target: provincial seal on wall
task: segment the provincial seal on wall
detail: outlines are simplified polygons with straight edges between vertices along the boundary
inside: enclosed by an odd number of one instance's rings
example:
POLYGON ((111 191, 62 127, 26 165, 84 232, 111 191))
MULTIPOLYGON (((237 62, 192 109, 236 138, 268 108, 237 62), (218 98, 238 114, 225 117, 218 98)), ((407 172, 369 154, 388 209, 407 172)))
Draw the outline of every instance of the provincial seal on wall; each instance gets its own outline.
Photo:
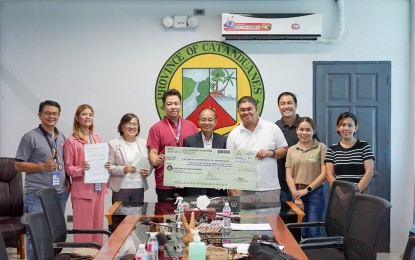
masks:
POLYGON ((243 96, 251 96, 257 100, 258 104, 258 114, 261 115, 264 102, 264 88, 261 76, 256 66, 250 58, 243 52, 239 49, 226 43, 215 41, 200 41, 185 46, 173 54, 166 62, 158 75, 155 92, 155 98, 157 110, 160 118, 165 116, 162 99, 163 93, 169 89, 174 88, 180 91, 182 95, 182 105, 181 116, 193 122, 198 126, 198 114, 200 110, 209 107, 215 109, 218 117, 218 121, 215 131, 220 134, 228 134, 240 121, 237 115, 237 101, 243 96))

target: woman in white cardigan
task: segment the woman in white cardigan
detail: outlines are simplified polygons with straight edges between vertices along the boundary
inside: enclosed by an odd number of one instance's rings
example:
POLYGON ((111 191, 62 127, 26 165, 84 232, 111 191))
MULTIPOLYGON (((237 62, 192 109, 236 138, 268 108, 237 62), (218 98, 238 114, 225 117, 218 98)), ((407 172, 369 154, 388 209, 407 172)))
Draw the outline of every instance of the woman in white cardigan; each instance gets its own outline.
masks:
POLYGON ((144 200, 144 191, 148 189, 147 178, 151 173, 152 168, 148 160, 148 151, 146 145, 146 140, 138 137, 140 130, 139 118, 134 114, 128 113, 122 117, 118 126, 118 131, 121 135, 119 138, 111 140, 109 143, 109 155, 110 167, 109 171, 110 175, 107 185, 107 187, 113 191, 112 202, 121 201, 124 203, 132 202, 137 203, 142 203, 144 200))

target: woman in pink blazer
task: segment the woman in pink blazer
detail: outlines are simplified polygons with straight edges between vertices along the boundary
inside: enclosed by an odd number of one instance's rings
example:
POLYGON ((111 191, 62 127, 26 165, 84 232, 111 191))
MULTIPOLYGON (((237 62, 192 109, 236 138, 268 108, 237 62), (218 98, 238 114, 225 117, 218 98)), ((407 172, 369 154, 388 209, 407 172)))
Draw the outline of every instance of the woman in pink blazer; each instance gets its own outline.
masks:
MULTIPOLYGON (((100 183, 96 184, 88 184, 84 183, 84 171, 89 169, 89 164, 84 158, 84 144, 101 143, 101 139, 98 134, 93 132, 94 126, 93 124, 94 112, 91 106, 84 104, 78 107, 74 116, 73 131, 72 135, 67 140, 64 145, 64 157, 66 173, 71 177, 72 181, 71 196, 73 211, 73 229, 103 229, 104 211, 104 196, 106 192, 106 186, 100 183)), ((102 234, 77 234, 73 237, 75 242, 94 242, 102 244, 103 240, 102 234)), ((102 166, 109 170, 109 162, 102 166)))

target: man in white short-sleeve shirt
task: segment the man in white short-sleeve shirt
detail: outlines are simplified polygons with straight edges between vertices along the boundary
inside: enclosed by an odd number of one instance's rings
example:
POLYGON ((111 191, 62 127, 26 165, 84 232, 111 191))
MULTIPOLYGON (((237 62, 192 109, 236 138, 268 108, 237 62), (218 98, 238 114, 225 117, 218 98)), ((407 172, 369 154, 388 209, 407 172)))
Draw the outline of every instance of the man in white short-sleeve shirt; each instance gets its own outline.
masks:
POLYGON ((277 159, 285 157, 287 152, 287 143, 283 134, 279 127, 271 122, 260 119, 258 115, 258 109, 256 100, 249 96, 244 96, 238 102, 238 112, 241 119, 241 123, 229 133, 227 141, 227 149, 239 149, 252 151, 256 151, 257 165, 257 178, 255 190, 232 190, 228 193, 233 196, 240 196, 242 206, 259 208, 264 207, 269 207, 270 203, 274 203, 279 202, 280 184, 279 186, 277 159))

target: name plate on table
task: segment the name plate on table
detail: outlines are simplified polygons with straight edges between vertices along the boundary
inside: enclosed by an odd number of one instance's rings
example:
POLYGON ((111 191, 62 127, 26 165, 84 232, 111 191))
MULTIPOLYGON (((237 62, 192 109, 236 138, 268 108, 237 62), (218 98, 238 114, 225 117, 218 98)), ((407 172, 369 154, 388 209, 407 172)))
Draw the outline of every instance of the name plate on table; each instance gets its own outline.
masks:
MULTIPOLYGON (((228 202, 232 213, 240 213, 241 211, 240 198, 239 196, 227 197, 229 196, 220 196, 222 197, 211 198, 210 204, 206 207, 209 208, 213 208, 218 212, 222 212, 225 203, 228 202)), ((196 205, 197 196, 193 196, 191 197, 184 197, 184 201, 188 202, 192 205, 196 205)))
POLYGON ((167 146, 165 150, 164 175, 164 186, 171 186, 205 188, 231 189, 248 190, 255 190, 256 186, 256 165, 255 152, 242 150, 215 149, 187 147, 173 147, 167 146))
POLYGON ((241 212, 240 201, 240 197, 219 197, 211 200, 210 204, 207 206, 210 207, 215 208, 217 212, 222 212, 225 203, 228 202, 231 209, 232 213, 237 213, 241 212))

